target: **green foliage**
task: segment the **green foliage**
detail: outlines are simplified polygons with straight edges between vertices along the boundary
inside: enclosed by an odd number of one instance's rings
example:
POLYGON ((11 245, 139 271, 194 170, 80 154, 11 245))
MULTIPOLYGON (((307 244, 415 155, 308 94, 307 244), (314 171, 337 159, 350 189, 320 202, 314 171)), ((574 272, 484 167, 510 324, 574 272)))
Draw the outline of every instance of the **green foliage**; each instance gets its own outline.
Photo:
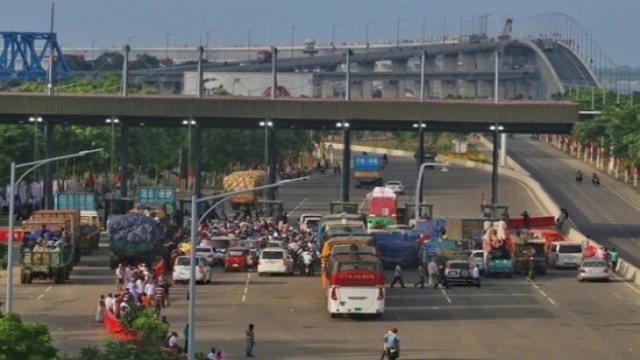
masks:
POLYGON ((23 322, 18 315, 12 313, 0 318, 0 360, 14 360, 18 359, 25 360, 48 360, 57 359, 57 350, 51 345, 52 339, 47 327, 41 324, 28 322, 23 322))

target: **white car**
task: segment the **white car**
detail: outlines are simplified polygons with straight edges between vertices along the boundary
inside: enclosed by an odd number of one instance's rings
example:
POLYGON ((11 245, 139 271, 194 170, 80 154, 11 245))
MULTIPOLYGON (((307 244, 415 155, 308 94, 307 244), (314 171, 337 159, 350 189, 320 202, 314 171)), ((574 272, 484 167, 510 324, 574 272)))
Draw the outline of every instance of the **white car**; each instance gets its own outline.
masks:
POLYGON ((477 265, 481 273, 483 273, 484 269, 484 251, 482 250, 473 250, 470 255, 469 259, 469 263, 470 263, 473 268, 477 265))
POLYGON ((293 259, 286 249, 278 247, 267 247, 260 252, 260 256, 258 261, 257 272, 259 276, 266 274, 278 274, 289 275, 293 273, 294 267, 293 259))
POLYGON ((206 259, 209 266, 214 266, 222 264, 223 260, 223 254, 216 250, 212 246, 206 245, 198 245, 196 248, 196 256, 204 257, 206 259))
MULTIPOLYGON (((190 280, 190 255, 177 257, 173 271, 173 282, 177 284, 187 284, 190 280)), ((207 262, 207 259, 203 257, 197 256, 196 259, 195 279, 196 283, 210 283, 212 280, 212 275, 213 271, 207 262)))
POLYGON ((388 181, 385 185, 385 187, 392 189, 392 191, 396 194, 403 195, 405 192, 405 188, 401 181, 394 180, 392 181, 388 181))
POLYGON ((608 264, 604 260, 596 259, 584 259, 582 263, 578 269, 578 273, 577 277, 580 282, 582 282, 586 280, 589 281, 595 280, 610 281, 611 273, 612 272, 608 264))

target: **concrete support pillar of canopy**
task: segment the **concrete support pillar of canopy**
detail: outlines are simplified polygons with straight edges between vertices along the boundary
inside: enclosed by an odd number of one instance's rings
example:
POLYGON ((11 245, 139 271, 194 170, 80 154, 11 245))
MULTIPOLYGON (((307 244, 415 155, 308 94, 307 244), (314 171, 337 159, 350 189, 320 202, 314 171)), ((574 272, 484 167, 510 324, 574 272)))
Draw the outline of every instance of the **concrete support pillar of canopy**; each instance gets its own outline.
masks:
POLYGON ((351 161, 350 140, 350 133, 349 126, 347 122, 342 122, 343 136, 343 158, 342 171, 341 194, 341 201, 345 202, 349 202, 350 176, 350 172, 351 168, 350 165, 351 161))
POLYGON ((191 130, 195 132, 194 133, 192 139, 193 143, 191 146, 193 156, 194 170, 194 188, 193 192, 196 196, 200 196, 202 192, 202 133, 202 129, 200 126, 196 126, 191 130))
POLYGON ((120 158, 120 196, 124 198, 128 197, 128 164, 129 142, 129 127, 123 122, 120 127, 121 131, 121 140, 120 149, 121 153, 120 158))
MULTIPOLYGON (((54 204, 53 191, 53 174, 55 170, 55 162, 49 162, 44 164, 43 185, 43 204, 45 209, 53 209, 54 204)), ((45 154, 44 158, 50 158, 54 157, 54 132, 55 126, 52 122, 46 121, 44 125, 45 145, 45 154)))

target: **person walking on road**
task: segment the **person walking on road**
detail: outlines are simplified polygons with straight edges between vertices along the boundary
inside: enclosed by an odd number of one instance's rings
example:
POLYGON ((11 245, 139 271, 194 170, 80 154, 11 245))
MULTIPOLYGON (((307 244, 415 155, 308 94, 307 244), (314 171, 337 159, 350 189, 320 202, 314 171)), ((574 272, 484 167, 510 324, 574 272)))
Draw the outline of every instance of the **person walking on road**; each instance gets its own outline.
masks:
MULTIPOLYGON (((480 289, 481 287, 481 283, 480 274, 479 265, 476 264, 472 269, 471 273, 474 284, 480 289)), ((471 285, 472 284, 469 284, 469 288, 471 285)))
POLYGON ((422 289, 426 288, 425 287, 425 279, 426 275, 425 272, 425 268, 423 264, 421 262, 418 268, 419 281, 414 284, 414 287, 417 287, 419 283, 420 284, 422 289))
POLYGON ((619 255, 616 249, 614 248, 612 248, 609 254, 609 258, 611 265, 612 270, 615 272, 616 270, 619 258, 619 255))
POLYGON ((390 288, 392 288, 395 286, 396 282, 399 282, 402 288, 406 288, 405 287, 403 280, 403 274, 402 269, 400 264, 397 264, 395 268, 394 274, 394 278, 391 284, 390 283, 390 288))
POLYGON ((246 357, 253 357, 253 348, 255 344, 254 328, 254 324, 249 324, 248 328, 246 332, 246 357))
POLYGON ((120 292, 121 291, 123 290, 124 280, 124 270, 123 265, 121 262, 116 269, 115 271, 116 283, 116 291, 120 292))
POLYGON ((429 262, 427 266, 428 276, 428 285, 431 286, 435 286, 437 277, 438 267, 436 263, 434 258, 429 262))
POLYGON ((447 289, 450 289, 446 276, 444 264, 439 266, 438 280, 434 285, 434 289, 437 289, 439 284, 447 289))
POLYGON ((530 255, 528 261, 529 259, 528 266, 528 274, 526 278, 527 282, 531 282, 535 281, 535 274, 534 263, 534 259, 533 255, 530 255))

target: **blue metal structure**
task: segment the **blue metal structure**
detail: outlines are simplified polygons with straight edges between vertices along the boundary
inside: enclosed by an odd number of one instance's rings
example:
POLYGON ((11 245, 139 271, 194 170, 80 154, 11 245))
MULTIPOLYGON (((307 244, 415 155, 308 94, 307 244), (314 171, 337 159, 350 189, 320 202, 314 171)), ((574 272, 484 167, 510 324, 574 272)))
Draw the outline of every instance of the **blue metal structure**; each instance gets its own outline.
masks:
POLYGON ((48 77, 47 70, 43 66, 43 60, 49 56, 48 50, 52 48, 54 64, 53 81, 68 78, 71 74, 70 70, 57 39, 57 33, 23 32, 0 32, 0 36, 3 42, 2 52, 0 54, 0 80, 7 80, 13 78, 22 80, 39 81, 46 81, 48 77))

